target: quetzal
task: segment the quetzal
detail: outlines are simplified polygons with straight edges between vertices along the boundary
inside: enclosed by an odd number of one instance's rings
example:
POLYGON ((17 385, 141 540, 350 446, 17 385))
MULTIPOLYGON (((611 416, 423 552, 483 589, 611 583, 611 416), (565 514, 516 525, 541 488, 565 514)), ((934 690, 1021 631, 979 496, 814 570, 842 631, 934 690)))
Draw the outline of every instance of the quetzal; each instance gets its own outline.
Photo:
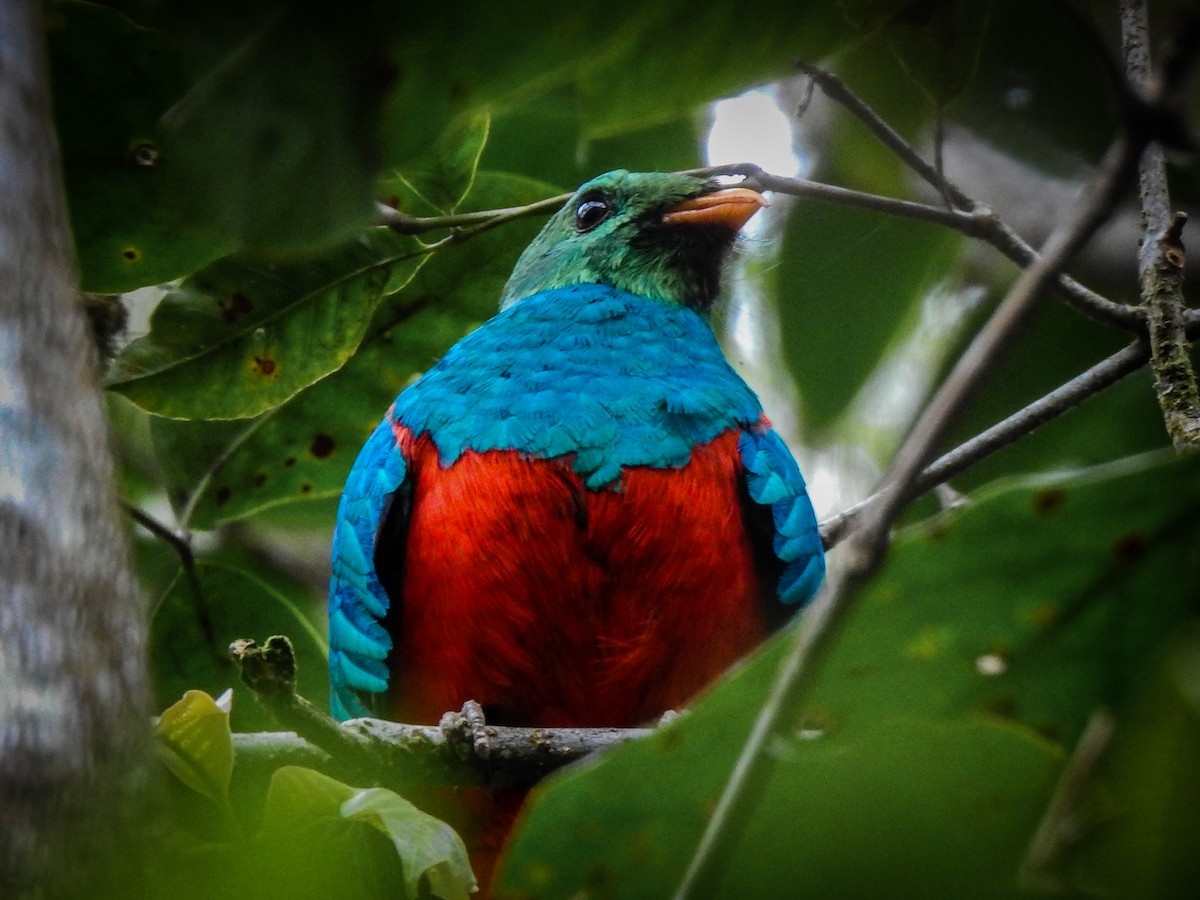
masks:
POLYGON ((329 631, 333 714, 340 719, 370 714, 429 724, 474 698, 492 723, 528 726, 637 726, 685 703, 798 609, 823 581, 824 559, 815 516, 796 462, 764 416, 756 396, 727 363, 707 319, 720 291, 722 265, 742 225, 765 203, 759 193, 688 175, 614 171, 584 184, 522 254, 503 292, 498 315, 460 341, 399 396, 362 449, 344 487, 334 536, 329 631))

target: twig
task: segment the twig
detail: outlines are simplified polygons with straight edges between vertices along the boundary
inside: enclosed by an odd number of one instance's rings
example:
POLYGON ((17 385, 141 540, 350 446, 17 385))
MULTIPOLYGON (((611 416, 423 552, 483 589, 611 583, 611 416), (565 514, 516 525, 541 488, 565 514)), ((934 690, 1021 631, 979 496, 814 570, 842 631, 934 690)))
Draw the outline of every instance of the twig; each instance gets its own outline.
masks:
MULTIPOLYGON (((1093 366, 1078 376, 946 453, 922 471, 914 481, 906 501, 911 500, 962 472, 1006 446, 1027 435, 1039 426, 1061 415, 1145 365, 1150 353, 1143 341, 1137 341, 1093 366)), ((820 532, 824 546, 829 549, 839 543, 859 522, 864 511, 880 499, 878 492, 822 522, 820 532)))
POLYGON ((728 846, 752 812, 775 764, 767 748, 788 719, 788 712, 804 699, 840 622, 850 610, 858 590, 880 560, 887 531, 930 453, 1033 307, 1034 300, 1113 209, 1135 167, 1142 144, 1122 134, 1110 147, 1092 184, 1082 194, 1073 212, 1050 237, 1038 259, 1026 269, 939 389, 900 450, 884 485, 886 491, 867 513, 853 539, 847 575, 833 587, 827 585, 800 624, 770 692, 757 717, 675 895, 675 900, 693 900, 706 885, 715 883, 721 865, 728 856, 728 846))
MULTIPOLYGON (((986 242, 1021 267, 1029 266, 1037 252, 990 209, 969 199, 946 181, 950 197, 965 208, 953 209, 873 194, 822 183, 772 175, 751 162, 691 169, 684 172, 702 177, 741 176, 747 180, 747 186, 936 224, 986 242)), ((449 235, 423 248, 424 253, 435 252, 468 239, 481 232, 517 219, 553 212, 572 195, 562 194, 523 206, 436 217, 412 217, 380 203, 380 223, 400 233, 413 234, 449 228, 453 229, 449 235)), ((1090 290, 1066 274, 1059 273, 1058 287, 1069 306, 1103 324, 1140 332, 1145 330, 1144 315, 1140 309, 1114 302, 1090 290)), ((891 129, 875 116, 880 128, 891 129)), ((927 169, 937 178, 937 172, 920 162, 927 169)))
MULTIPOLYGON (((1139 194, 1142 212, 1143 235, 1138 254, 1138 272, 1147 320, 1156 391, 1167 429, 1176 450, 1200 448, 1200 393, 1188 351, 1183 294, 1185 256, 1181 236, 1187 217, 1183 212, 1171 213, 1164 149, 1155 141, 1145 149, 1139 168, 1139 194)), ((1151 69, 1146 0, 1124 0, 1121 6, 1122 43, 1129 80, 1149 105, 1162 100, 1163 83, 1151 69)))
POLYGON ((781 177, 762 172, 752 179, 764 189, 838 204, 936 224, 958 231, 971 237, 987 239, 993 227, 994 214, 982 208, 970 211, 951 209, 915 201, 897 199, 813 181, 781 177))
POLYGON ((838 76, 827 70, 802 60, 796 60, 795 65, 819 86, 828 97, 838 103, 862 122, 886 148, 949 201, 948 206, 967 212, 974 212, 979 205, 955 185, 936 167, 927 163, 919 152, 850 89, 838 76))
POLYGON ((1089 791, 1097 777, 1097 771, 1111 743, 1116 723, 1111 711, 1100 709, 1091 716, 1070 758, 1067 762, 1048 806, 1028 849, 1019 873, 1019 883, 1024 890, 1060 893, 1072 887, 1058 870, 1063 866, 1064 856, 1079 843, 1090 825, 1095 824, 1088 816, 1084 808, 1089 791))
MULTIPOLYGON (((1038 253, 991 210, 981 204, 970 211, 953 210, 913 201, 901 200, 806 180, 781 177, 760 171, 747 179, 766 190, 854 207, 940 225, 986 242, 1022 268, 1028 267, 1037 259, 1038 253)), ((1090 290, 1066 274, 1060 272, 1055 275, 1057 287, 1069 306, 1101 323, 1141 333, 1146 329, 1144 314, 1139 308, 1114 302, 1090 290)))
MULTIPOLYGON (((927 215, 913 216, 904 207, 862 206, 882 212, 932 221, 960 231, 968 236, 984 240, 1021 267, 1028 267, 1036 257, 1036 251, 990 209, 967 195, 945 177, 938 166, 932 166, 897 132, 833 73, 799 60, 796 65, 821 86, 824 92, 862 122, 877 139, 920 177, 951 202, 946 205, 956 207, 962 217, 937 220, 927 215)), ((1105 324, 1139 332, 1145 331, 1144 315, 1139 309, 1111 301, 1092 291, 1064 273, 1058 275, 1058 286, 1065 302, 1075 310, 1105 324)), ((806 192, 805 196, 845 203, 847 198, 806 192)), ((774 189, 790 193, 785 187, 777 185, 774 189)))
POLYGON ((181 565, 189 571, 194 571, 194 553, 188 536, 169 527, 141 509, 122 499, 120 505, 132 519, 156 537, 170 545, 180 559, 181 565))
POLYGON ((179 558, 182 572, 192 596, 194 613, 206 647, 216 660, 224 661, 224 649, 217 646, 216 631, 196 569, 195 558, 189 533, 171 528, 136 506, 121 499, 120 505, 133 520, 159 539, 169 544, 179 558))
POLYGON ((873 560, 879 557, 886 534, 910 487, 944 435, 1029 316, 1042 291, 1103 222, 1109 217, 1131 177, 1143 145, 1133 136, 1120 135, 1110 147, 1090 185, 1085 188, 1074 210, 1050 236, 1038 258, 1022 273, 984 327, 980 330, 921 414, 905 442, 897 452, 884 485, 888 490, 863 521, 858 538, 858 548, 873 560))
POLYGON ((561 194, 522 206, 430 217, 415 217, 399 211, 385 204, 378 204, 379 219, 381 224, 398 233, 413 235, 435 230, 483 225, 490 227, 512 220, 553 212, 569 198, 571 194, 561 194))

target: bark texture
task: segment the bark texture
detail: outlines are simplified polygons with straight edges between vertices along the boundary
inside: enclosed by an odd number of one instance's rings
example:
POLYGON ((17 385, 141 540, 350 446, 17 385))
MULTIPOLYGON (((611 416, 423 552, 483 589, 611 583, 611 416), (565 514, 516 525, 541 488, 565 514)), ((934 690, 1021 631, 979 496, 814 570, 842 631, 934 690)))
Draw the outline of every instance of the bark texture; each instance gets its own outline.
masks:
POLYGON ((98 381, 98 366, 76 287, 36 0, 0 0, 0 897, 136 896, 129 842, 122 837, 124 827, 137 819, 136 802, 145 774, 147 692, 144 671, 144 612, 133 582, 113 485, 113 467, 98 381))

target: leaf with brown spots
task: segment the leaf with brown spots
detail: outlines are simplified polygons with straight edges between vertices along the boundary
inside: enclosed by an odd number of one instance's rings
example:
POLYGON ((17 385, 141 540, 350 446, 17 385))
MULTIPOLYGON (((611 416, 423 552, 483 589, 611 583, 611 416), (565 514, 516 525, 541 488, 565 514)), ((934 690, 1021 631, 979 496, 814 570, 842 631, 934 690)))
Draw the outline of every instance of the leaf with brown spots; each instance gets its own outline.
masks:
POLYGON ((162 300, 152 316, 150 333, 130 343, 116 360, 108 385, 156 415, 185 419, 246 419, 280 404, 344 364, 355 352, 381 299, 402 289, 428 258, 415 238, 377 229, 307 262, 272 266, 233 258, 222 259, 185 280, 162 300))
MULTIPOLYGON (((156 417, 150 423, 156 454, 171 484, 173 494, 200 491, 190 527, 209 528, 218 522, 235 520, 276 505, 338 495, 357 451, 400 390, 473 326, 495 312, 502 285, 538 223, 531 221, 485 232, 468 243, 437 253, 404 289, 384 300, 355 355, 341 368, 284 403, 252 420, 239 422, 189 422, 156 417), (230 490, 219 504, 215 492, 220 486, 230 490), (264 472, 269 480, 263 485, 255 480, 264 472)), ((554 193, 550 186, 516 177, 483 172, 478 177, 470 202, 481 209, 519 205, 554 193)), ((205 287, 213 296, 225 297, 211 281, 205 287)))
POLYGON ((158 153, 155 141, 163 114, 176 103, 184 89, 179 54, 155 31, 138 27, 116 10, 95 3, 56 2, 47 30, 58 134, 63 156, 63 171, 83 290, 102 293, 120 293, 180 277, 233 250, 229 237, 188 219, 168 195, 167 183, 177 162, 158 153))

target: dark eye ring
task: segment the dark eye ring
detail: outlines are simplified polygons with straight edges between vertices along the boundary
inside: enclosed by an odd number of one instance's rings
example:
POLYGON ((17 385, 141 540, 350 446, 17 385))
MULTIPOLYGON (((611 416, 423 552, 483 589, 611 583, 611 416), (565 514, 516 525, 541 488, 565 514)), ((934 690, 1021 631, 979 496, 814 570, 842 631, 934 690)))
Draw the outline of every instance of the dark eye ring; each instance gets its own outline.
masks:
POLYGON ((594 229, 610 216, 612 208, 608 200, 601 197, 592 196, 582 199, 576 208, 574 226, 577 232, 584 233, 594 229))

